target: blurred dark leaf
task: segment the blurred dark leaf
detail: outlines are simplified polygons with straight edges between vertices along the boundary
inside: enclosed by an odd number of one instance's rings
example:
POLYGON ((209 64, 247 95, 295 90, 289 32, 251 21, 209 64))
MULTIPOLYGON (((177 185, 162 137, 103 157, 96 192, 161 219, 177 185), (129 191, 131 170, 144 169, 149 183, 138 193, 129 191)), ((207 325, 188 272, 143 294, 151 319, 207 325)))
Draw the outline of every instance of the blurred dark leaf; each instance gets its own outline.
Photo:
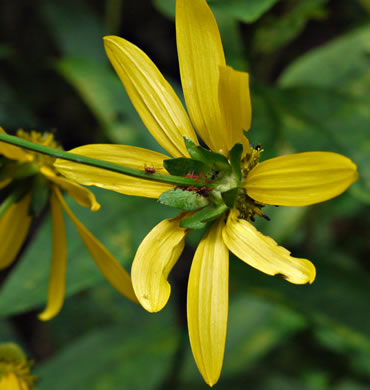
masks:
POLYGON ((235 288, 246 289, 252 291, 256 294, 288 305, 318 321, 322 319, 339 325, 343 327, 347 327, 353 331, 361 333, 368 338, 370 337, 370 329, 368 325, 370 318, 370 313, 367 309, 370 296, 368 286, 370 282, 370 277, 361 271, 352 270, 335 263, 335 253, 321 254, 320 258, 327 259, 332 257, 333 263, 321 261, 313 258, 317 271, 317 277, 313 285, 301 286, 293 285, 276 277, 269 277, 247 266, 239 260, 232 262, 233 269, 232 279, 235 283, 235 288))
MULTIPOLYGON (((149 133, 132 104, 120 80, 110 67, 96 63, 88 59, 66 57, 56 63, 56 67, 63 76, 76 90, 99 122, 101 126, 105 131, 105 137, 109 139, 113 143, 134 145, 166 153, 149 133)), ((175 85, 174 90, 180 95, 180 90, 175 85)))
POLYGON ((104 27, 102 19, 97 16, 92 9, 88 6, 87 2, 81 1, 65 2, 60 0, 58 1, 47 1, 42 3, 41 11, 45 21, 49 27, 49 30, 62 54, 74 57, 87 58, 91 59, 98 63, 107 62, 103 46, 104 27))
POLYGON ((0 60, 7 59, 13 56, 15 52, 14 51, 11 47, 5 44, 0 44, 0 60))
MULTIPOLYGON (((228 331, 224 361, 224 365, 220 382, 217 386, 221 386, 234 376, 240 374, 241 372, 246 373, 257 363, 261 360, 272 350, 277 347, 288 338, 305 327, 305 321, 301 316, 286 308, 278 304, 266 301, 255 296, 247 294, 239 294, 235 295, 231 295, 229 313, 228 331)), ((187 383, 196 380, 201 381, 200 375, 197 371, 193 358, 189 350, 186 360, 186 365, 183 380, 187 383)), ((233 291, 233 283, 231 279, 231 291, 233 291)))
POLYGON ((353 160, 358 166, 360 176, 358 182, 353 185, 350 190, 358 199, 366 203, 370 202, 370 166, 369 162, 370 148, 370 110, 368 109, 370 100, 349 95, 334 90, 315 87, 295 87, 297 88, 273 89, 259 89, 259 94, 264 97, 266 107, 270 107, 273 112, 279 116, 274 125, 279 127, 283 137, 275 141, 281 143, 282 154, 317 150, 326 151, 331 151, 344 154, 353 160))
POLYGON ((58 354, 36 370, 36 375, 40 376, 39 390, 74 390, 78 389, 103 390, 123 389, 142 390, 156 389, 164 380, 170 367, 178 342, 178 333, 161 315, 156 318, 152 317, 140 325, 128 329, 121 325, 116 325, 91 332, 67 346, 58 354))
POLYGON ((370 25, 365 25, 311 51, 299 58, 289 66, 285 70, 280 78, 280 85, 284 87, 299 85, 314 85, 320 87, 327 87, 341 91, 346 94, 350 93, 356 96, 363 96, 369 99, 370 77, 370 25))
POLYGON ((370 12, 370 0, 358 0, 358 2, 369 14, 370 12))
MULTIPOLYGON (((327 15, 324 6, 328 0, 316 0, 304 1, 301 0, 294 3, 292 7, 287 7, 286 11, 282 14, 277 16, 273 15, 269 15, 263 20, 262 24, 258 27, 254 40, 254 46, 257 51, 268 53, 279 49, 289 43, 301 33, 307 23, 311 19, 322 19, 327 15)), ((245 3, 247 7, 248 2, 245 3)))
MULTIPOLYGON (((172 214, 170 209, 161 206, 152 200, 125 196, 108 191, 100 190, 97 198, 103 208, 95 213, 77 206, 73 203, 71 207, 85 225, 114 255, 129 270, 137 247, 140 242, 156 223, 172 214)), ((0 296, 0 316, 2 317, 32 309, 46 303, 51 251, 51 227, 49 217, 36 239, 32 243, 3 286, 0 296)), ((103 277, 90 256, 71 222, 66 217, 68 250, 67 283, 66 296, 72 295, 83 289, 90 287, 101 281, 103 277)))
MULTIPOLYGON (((211 6, 212 10, 219 11, 233 17, 234 19, 248 23, 252 23, 262 16, 266 12, 280 0, 208 0, 209 5, 211 6)), ((175 15, 175 0, 154 0, 155 6, 165 15, 173 19, 175 15)))
POLYGON ((87 58, 80 58, 66 57, 57 62, 56 66, 58 70, 63 76, 78 92, 83 100, 88 106, 97 119, 109 138, 116 143, 133 144, 137 142, 137 134, 133 130, 133 124, 139 124, 140 119, 129 100, 119 79, 108 66, 95 63, 87 58))
POLYGON ((35 126, 36 128, 38 122, 35 117, 32 113, 26 106, 22 104, 22 101, 18 98, 17 94, 5 81, 0 78, 0 124, 7 132, 7 129, 16 129, 24 127, 30 127, 35 126))
POLYGON ((236 19, 243 22, 250 23, 254 22, 258 19, 274 5, 279 0, 213 0, 209 0, 210 5, 213 9, 221 11, 232 16, 236 19))

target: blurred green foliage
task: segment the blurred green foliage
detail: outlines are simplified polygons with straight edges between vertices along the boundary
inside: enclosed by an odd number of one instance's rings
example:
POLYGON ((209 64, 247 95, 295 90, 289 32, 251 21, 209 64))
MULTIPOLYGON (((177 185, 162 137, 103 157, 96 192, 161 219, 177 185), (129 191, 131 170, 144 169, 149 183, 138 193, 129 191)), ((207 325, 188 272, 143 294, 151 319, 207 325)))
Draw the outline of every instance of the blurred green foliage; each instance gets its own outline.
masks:
MULTIPOLYGON (((328 202, 307 208, 265 208, 272 221, 257 220, 258 228, 291 250, 295 256, 310 258, 317 266, 317 279, 312 286, 296 286, 260 273, 231 257, 229 330, 223 372, 217 389, 294 390, 364 390, 370 388, 370 312, 369 307, 370 209, 370 34, 369 1, 287 0, 209 0, 218 20, 228 63, 251 73, 253 124, 249 133, 252 143, 263 145, 265 158, 297 151, 328 150, 345 154, 358 163, 360 179, 347 193, 328 202)), ((66 148, 93 142, 117 142, 160 150, 141 122, 105 56, 102 41, 103 34, 119 34, 143 48, 171 81, 181 98, 174 32, 174 0, 131 2, 121 0, 89 1, 44 0, 35 4, 20 0, 0 3, 0 125, 11 132, 19 128, 53 131, 66 148)), ((189 236, 189 247, 172 274, 173 293, 168 307, 161 313, 151 315, 118 295, 103 279, 72 226, 68 225, 67 301, 60 315, 49 323, 40 323, 36 316, 46 302, 50 252, 50 226, 47 216, 34 226, 29 244, 17 264, 1 276, 0 303, 0 341, 14 341, 23 345, 34 360, 40 390, 53 389, 206 389, 191 355, 184 318, 187 274, 199 233, 189 236)), ((95 193, 103 208, 97 214, 73 206, 75 213, 128 269, 138 244, 153 226, 172 212, 152 200, 132 198, 99 190, 95 193)))

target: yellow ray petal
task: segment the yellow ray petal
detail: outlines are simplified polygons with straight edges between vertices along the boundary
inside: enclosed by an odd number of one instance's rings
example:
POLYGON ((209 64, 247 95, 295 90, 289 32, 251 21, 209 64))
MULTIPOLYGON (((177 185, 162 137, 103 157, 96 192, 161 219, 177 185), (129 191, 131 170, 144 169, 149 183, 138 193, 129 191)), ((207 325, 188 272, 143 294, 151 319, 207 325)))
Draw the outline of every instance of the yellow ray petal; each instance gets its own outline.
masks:
MULTIPOLYGON (((33 155, 29 153, 25 150, 19 147, 17 147, 13 145, 2 142, 0 142, 0 155, 3 155, 8 158, 13 160, 24 161, 32 161, 33 159, 33 155)), ((0 133, 7 134, 4 129, 0 126, 0 133)))
MULTIPOLYGON (((158 198, 161 194, 174 186, 172 185, 141 179, 113 172, 103 169, 75 163, 58 158, 54 164, 58 171, 68 178, 84 185, 93 185, 125 194, 153 198, 158 198)), ((163 160, 168 159, 168 156, 149 150, 132 146, 120 145, 114 145, 96 144, 94 145, 87 145, 73 149, 70 152, 114 163, 133 168, 139 169, 144 171, 146 167, 153 167, 158 173, 165 174, 169 174, 163 167, 163 160)))
POLYGON ((150 312, 156 312, 161 310, 166 304, 169 298, 171 289, 170 285, 167 280, 168 274, 172 269, 182 252, 187 230, 179 227, 179 217, 174 219, 164 220, 154 227, 141 243, 138 249, 133 262, 131 271, 132 281, 137 298, 143 307, 150 312))
POLYGON ((206 235, 201 241, 196 251, 191 268, 188 285, 187 308, 189 334, 192 351, 198 368, 207 384, 212 386, 216 383, 220 375, 223 362, 227 326, 228 308, 229 252, 222 239, 222 231, 224 227, 224 221, 221 217, 220 220, 212 226, 206 235))
POLYGON ((65 225, 62 209, 54 189, 51 195, 50 201, 52 224, 52 257, 50 269, 50 273, 47 305, 43 312, 38 315, 39 319, 45 321, 50 320, 58 314, 63 306, 65 294, 66 273, 67 253, 67 249, 65 225))
POLYGON ((218 96, 219 66, 226 64, 220 36, 216 21, 205 0, 190 1, 186 0, 176 0, 176 24, 177 44, 181 78, 186 104, 194 126, 202 138, 213 151, 227 154, 226 135, 225 130, 222 126, 218 96))
POLYGON ((15 259, 27 235, 32 219, 28 214, 28 210, 31 202, 31 195, 27 194, 18 203, 13 203, 5 213, 0 220, 0 270, 9 266, 15 259))
POLYGON ((16 375, 12 372, 5 374, 1 377, 0 378, 0 390, 28 390, 28 385, 25 384, 22 379, 18 379, 16 375))
POLYGON ((220 108, 225 130, 224 132, 227 137, 226 142, 228 151, 237 143, 242 143, 244 147, 244 153, 248 152, 249 143, 243 132, 249 130, 251 123, 251 104, 249 88, 249 75, 245 72, 239 72, 228 66, 220 66, 219 93, 220 108))
POLYGON ((51 181, 60 187, 64 190, 79 204, 84 207, 90 208, 92 211, 96 211, 100 209, 100 204, 96 200, 95 195, 91 191, 75 182, 60 176, 57 176, 50 168, 43 166, 40 170, 43 175, 47 177, 47 179, 51 181))
POLYGON ((307 152, 278 157, 264 161, 256 166, 247 176, 246 185, 247 192, 250 197, 258 201, 266 204, 290 206, 303 206, 321 202, 336 197, 346 190, 358 178, 357 167, 349 158, 339 154, 328 152, 307 152))
POLYGON ((239 212, 233 209, 229 215, 225 229, 223 231, 223 238, 226 245, 237 257, 251 266, 267 274, 272 275, 280 274, 283 278, 292 283, 299 284, 311 283, 315 280, 316 271, 314 265, 308 260, 300 258, 293 258, 288 250, 278 245, 271 237, 265 236, 261 233, 257 231, 255 227, 247 221, 237 218, 239 212))
POLYGON ((113 66, 125 87, 128 94, 132 102, 147 128, 160 145, 166 149, 173 157, 188 156, 183 137, 186 136, 195 142, 198 142, 196 136, 185 110, 175 92, 146 54, 133 44, 119 37, 113 36, 108 36, 104 38, 105 50, 113 66))
POLYGON ((94 261, 104 276, 113 287, 122 294, 134 302, 137 302, 135 294, 133 290, 130 277, 128 273, 109 251, 105 248, 103 244, 97 240, 75 216, 67 205, 61 194, 59 188, 54 188, 59 201, 66 212, 74 224, 87 248, 94 261))

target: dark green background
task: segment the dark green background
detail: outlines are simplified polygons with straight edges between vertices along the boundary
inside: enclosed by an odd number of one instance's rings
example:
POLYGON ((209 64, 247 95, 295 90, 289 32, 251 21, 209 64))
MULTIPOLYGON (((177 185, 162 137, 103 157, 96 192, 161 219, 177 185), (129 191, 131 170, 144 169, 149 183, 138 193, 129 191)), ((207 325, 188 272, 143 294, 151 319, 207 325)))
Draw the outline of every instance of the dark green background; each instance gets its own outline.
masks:
MULTIPOLYGON (((257 220, 258 228, 291 250, 295 256, 309 258, 317 266, 317 278, 313 286, 295 286, 257 272, 235 258, 231 258, 229 327, 223 372, 216 389, 293 390, 365 390, 370 388, 370 266, 370 109, 370 0, 214 0, 209 2, 218 20, 228 63, 238 69, 250 71, 254 122, 249 135, 253 144, 262 143, 265 158, 297 151, 328 150, 345 154, 358 163, 360 178, 344 195, 325 203, 305 208, 265 208, 272 221, 257 220)), ((193 361, 186 333, 185 299, 187 277, 193 252, 201 234, 195 232, 189 237, 188 248, 171 274, 173 291, 169 304, 160 314, 150 314, 117 294, 100 275, 72 225, 68 223, 68 254, 67 299, 60 315, 48 323, 38 322, 37 315, 45 304, 50 260, 50 223, 47 215, 34 224, 31 236, 23 255, 11 269, 0 274, 0 341, 14 341, 23 346, 34 363, 34 373, 40 377, 38 390, 207 389, 193 361)), ((159 150, 130 103, 120 82, 107 61, 101 36, 117 33, 138 45, 151 57, 181 96, 175 40, 174 0, 140 1, 109 0, 103 1, 41 0, 32 2, 17 0, 0 2, 0 125, 11 133, 19 128, 52 131, 67 149, 83 144, 99 142, 130 144, 159 150)), ((103 209, 96 213, 72 206, 79 217, 128 269, 139 243, 157 222, 175 213, 153 201, 101 191, 95 191, 103 209)))

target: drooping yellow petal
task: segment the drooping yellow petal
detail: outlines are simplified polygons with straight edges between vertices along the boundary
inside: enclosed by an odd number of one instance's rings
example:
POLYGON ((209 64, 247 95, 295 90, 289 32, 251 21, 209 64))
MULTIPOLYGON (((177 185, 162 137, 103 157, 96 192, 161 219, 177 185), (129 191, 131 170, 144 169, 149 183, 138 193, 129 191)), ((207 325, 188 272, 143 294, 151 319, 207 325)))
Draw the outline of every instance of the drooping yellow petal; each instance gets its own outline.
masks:
POLYGON ((346 190, 358 178, 357 167, 350 159, 342 155, 330 152, 307 152, 278 157, 263 162, 259 164, 248 174, 245 185, 249 196, 258 201, 266 204, 290 206, 303 206, 321 202, 336 197, 346 190))
POLYGON ((11 372, 4 375, 0 378, 0 390, 28 390, 28 386, 24 383, 23 383, 22 379, 18 379, 16 375, 11 372))
POLYGON ((28 210, 31 202, 31 194, 26 194, 18 203, 13 203, 1 218, 0 221, 0 270, 9 266, 15 259, 27 235, 32 219, 28 214, 28 210))
POLYGON ((52 257, 50 269, 50 273, 48 293, 47 305, 43 312, 38 315, 39 319, 45 321, 49 320, 57 315, 63 306, 65 294, 66 275, 67 253, 67 247, 65 225, 62 209, 54 189, 51 195, 50 201, 52 224, 52 257))
POLYGON ((113 287, 122 294, 134 302, 137 302, 137 300, 131 284, 131 279, 129 275, 122 266, 105 247, 102 243, 97 240, 76 217, 67 205, 61 194, 59 188, 54 188, 59 201, 66 212, 74 224, 87 248, 94 261, 104 276, 113 287))
POLYGON ((104 38, 105 49, 108 57, 121 80, 132 102, 147 128, 160 145, 166 149, 174 157, 188 156, 183 137, 186 136, 197 143, 197 138, 185 110, 175 92, 146 54, 133 44, 119 37, 113 36, 108 36, 104 38))
MULTIPOLYGON (((137 178, 113 172, 103 169, 75 163, 58 158, 54 164, 58 171, 68 178, 84 185, 94 185, 106 189, 129 195, 153 198, 158 198, 160 194, 172 188, 173 185, 137 178)), ((146 166, 153 168, 159 173, 164 174, 168 174, 163 165, 163 160, 168 159, 168 156, 149 150, 132 146, 96 144, 97 145, 87 145, 73 149, 70 152, 110 162, 128 167, 139 169, 144 171, 146 166)))
POLYGON ((216 21, 210 9, 205 0, 190 1, 186 0, 176 0, 176 24, 177 44, 182 85, 187 108, 194 126, 202 138, 213 151, 227 154, 226 135, 225 130, 222 126, 218 96, 219 66, 225 64, 224 54, 220 36, 216 21))
POLYGON ((57 175, 49 168, 44 166, 39 169, 43 175, 47 177, 47 179, 51 181, 60 187, 64 190, 80 205, 84 207, 90 208, 92 211, 96 211, 100 209, 100 204, 96 200, 95 195, 91 191, 84 187, 73 181, 57 175))
POLYGON ((242 143, 244 147, 244 153, 248 152, 249 143, 243 132, 249 130, 251 123, 251 104, 249 88, 249 75, 245 72, 239 72, 228 66, 220 66, 219 93, 220 108, 225 130, 227 146, 227 150, 230 150, 237 143, 242 143))
POLYGON ((141 243, 138 249, 133 262, 131 272, 133 286, 137 297, 142 306, 149 312, 156 312, 161 310, 166 304, 169 298, 171 289, 170 285, 167 280, 168 274, 172 269, 182 252, 187 230, 179 227, 179 217, 174 219, 164 220, 154 227, 141 243))
POLYGON ((315 280, 316 271, 314 265, 308 260, 300 258, 293 258, 288 250, 278 245, 271 237, 265 236, 261 233, 257 231, 253 225, 246 221, 238 218, 238 211, 232 210, 228 218, 227 223, 223 232, 223 238, 226 245, 237 257, 251 266, 269 275, 280 275, 289 282, 299 284, 311 283, 315 280))
POLYGON ((223 361, 227 327, 228 307, 229 252, 222 239, 222 231, 224 227, 224 221, 222 217, 218 222, 213 225, 199 244, 195 254, 191 268, 188 285, 187 308, 189 336, 192 350, 197 366, 205 381, 211 386, 216 383, 220 375, 223 361))
MULTIPOLYGON (((30 152, 28 154, 26 150, 16 146, 2 142, 0 142, 0 155, 2 155, 10 159, 20 161, 31 161, 33 160, 33 156, 30 152)), ((0 133, 7 134, 4 129, 0 126, 0 133)))

